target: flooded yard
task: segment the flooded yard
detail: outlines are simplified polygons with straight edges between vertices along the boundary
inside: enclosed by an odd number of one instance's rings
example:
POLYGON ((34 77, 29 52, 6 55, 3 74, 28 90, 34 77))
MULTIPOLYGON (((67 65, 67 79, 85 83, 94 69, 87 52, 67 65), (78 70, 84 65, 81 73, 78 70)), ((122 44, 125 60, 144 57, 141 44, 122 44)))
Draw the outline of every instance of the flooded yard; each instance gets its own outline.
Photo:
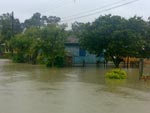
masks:
POLYGON ((101 67, 97 68, 98 67, 88 67, 58 68, 54 68, 50 69, 43 66, 39 66, 26 64, 15 64, 8 60, 0 60, 0 113, 150 113, 150 81, 146 81, 146 82, 138 80, 138 76, 139 72, 138 69, 125 69, 128 74, 128 79, 120 81, 118 80, 105 80, 104 75, 106 71, 111 69, 105 69, 101 67))

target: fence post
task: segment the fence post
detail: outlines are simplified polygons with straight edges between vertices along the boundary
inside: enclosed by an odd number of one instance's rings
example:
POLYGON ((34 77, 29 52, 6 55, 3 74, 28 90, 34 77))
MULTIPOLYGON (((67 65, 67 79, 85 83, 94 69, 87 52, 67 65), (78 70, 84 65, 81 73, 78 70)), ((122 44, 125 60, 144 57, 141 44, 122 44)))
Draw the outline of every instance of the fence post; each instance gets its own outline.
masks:
POLYGON ((143 69, 144 63, 143 58, 141 58, 139 64, 139 80, 143 75, 143 69))

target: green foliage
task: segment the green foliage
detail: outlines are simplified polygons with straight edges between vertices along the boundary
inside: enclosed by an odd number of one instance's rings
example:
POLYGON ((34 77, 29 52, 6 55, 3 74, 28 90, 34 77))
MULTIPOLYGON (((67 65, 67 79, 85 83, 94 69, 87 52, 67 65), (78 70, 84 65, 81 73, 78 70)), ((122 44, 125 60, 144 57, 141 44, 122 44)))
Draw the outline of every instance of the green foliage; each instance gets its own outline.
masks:
MULTIPOLYGON (((95 54, 98 56, 102 53, 105 48, 106 52, 105 55, 106 59, 107 57, 111 58, 117 68, 118 68, 122 58, 123 57, 131 56, 136 57, 140 57, 143 55, 141 51, 142 51, 143 45, 145 48, 145 42, 146 42, 144 38, 146 37, 147 29, 147 22, 142 19, 143 18, 137 17, 135 15, 135 17, 128 19, 123 18, 119 16, 118 16, 104 15, 106 16, 101 16, 92 23, 87 26, 85 25, 84 24, 85 30, 82 30, 82 33, 78 33, 82 35, 80 35, 80 42, 82 47, 86 49, 90 52, 95 54)), ((83 25, 79 23, 77 27, 82 29, 83 25)))
POLYGON ((51 67, 58 65, 57 60, 59 60, 61 59, 58 59, 58 55, 61 58, 63 58, 65 55, 64 40, 65 42, 65 33, 64 29, 63 29, 59 26, 55 24, 51 24, 53 25, 50 25, 46 27, 43 30, 42 28, 41 34, 41 38, 43 41, 43 45, 42 43, 43 47, 42 45, 44 55, 48 58, 46 62, 47 66, 49 67, 53 66, 51 67))
POLYGON ((64 39, 66 32, 65 30, 66 26, 65 24, 59 25, 58 26, 58 22, 60 22, 60 18, 55 16, 51 16, 47 17, 48 16, 43 16, 39 13, 38 12, 33 14, 33 15, 30 19, 26 19, 24 23, 20 24, 19 19, 15 19, 12 14, 7 13, 0 16, 0 53, 3 53, 5 49, 11 51, 13 61, 19 63, 30 63, 34 64, 39 63, 44 63, 53 66, 63 66, 63 59, 65 55, 64 46, 64 39))
POLYGON ((54 59, 50 58, 47 59, 46 64, 47 67, 51 67, 55 66, 56 67, 64 67, 65 61, 64 62, 64 57, 60 56, 58 56, 54 59), (54 64, 53 65, 53 63, 54 63, 54 64))
POLYGON ((9 43, 9 40, 17 34, 22 32, 22 29, 21 24, 19 20, 19 19, 12 17, 14 16, 10 13, 8 13, 0 15, 0 48, 6 48, 2 50, 2 52, 3 54, 5 49, 6 49, 12 52, 12 49, 9 43))
POLYGON ((41 36, 41 29, 36 27, 31 27, 29 28, 24 31, 24 35, 29 38, 35 39, 39 39, 41 36))
POLYGON ((64 62, 64 57, 60 56, 57 56, 55 59, 55 63, 54 63, 56 67, 64 67, 65 61, 64 62))
POLYGON ((2 52, 0 58, 3 59, 10 59, 11 57, 11 53, 5 53, 4 55, 2 52))
POLYGON ((58 24, 56 23, 60 22, 60 18, 55 16, 48 16, 50 17, 44 16, 40 16, 42 15, 38 12, 37 12, 35 13, 34 13, 32 17, 30 19, 26 19, 24 23, 24 27, 28 28, 33 27, 39 27, 37 28, 45 26, 48 24, 58 24))
POLYGON ((15 37, 10 40, 10 44, 13 49, 15 53, 15 54, 13 57, 13 61, 15 62, 22 63, 22 62, 35 64, 39 63, 41 64, 45 63, 47 65, 45 66, 51 67, 55 66, 60 67, 64 66, 64 60, 65 52, 64 48, 65 32, 64 27, 55 24, 51 24, 51 25, 46 26, 41 29, 36 27, 31 27, 26 30, 23 34, 16 35, 15 37))
POLYGON ((39 54, 36 58, 36 63, 39 64, 45 64, 46 60, 45 62, 45 56, 43 54, 39 54))
POLYGON ((29 50, 30 47, 32 43, 32 40, 24 36, 25 35, 19 34, 21 35, 18 35, 10 40, 10 44, 13 49, 13 50, 15 54, 11 57, 14 57, 12 58, 14 62, 21 63, 27 62, 28 57, 26 56, 28 55, 26 55, 29 50))
POLYGON ((0 28, 1 34, 3 38, 3 42, 5 42, 5 40, 9 40, 10 39, 16 34, 20 33, 22 31, 21 24, 19 20, 19 19, 14 18, 13 19, 12 14, 8 13, 4 14, 3 13, 0 17, 0 28), (13 29, 12 27, 13 24, 13 29))
MULTIPOLYGON (((4 53, 4 50, 8 50, 15 53, 14 58, 13 56, 14 61, 19 62, 28 62, 34 64, 39 63, 43 63, 47 64, 51 66, 63 65, 63 60, 65 55, 64 46, 64 41, 67 34, 65 30, 66 26, 65 24, 61 25, 58 24, 61 19, 55 16, 42 16, 39 12, 34 13, 32 17, 28 19, 26 19, 24 23, 20 23, 19 19, 15 18, 9 13, 4 14, 0 16, 0 53, 4 53)), ((131 18, 127 19, 123 18, 120 16, 104 15, 106 16, 101 16, 91 23, 82 23, 76 22, 72 25, 72 29, 71 33, 80 37, 80 42, 81 46, 90 52, 96 54, 98 57, 105 49, 106 51, 104 55, 106 60, 109 58, 113 61, 116 67, 119 67, 120 62, 121 62, 123 57, 129 56, 138 57, 150 57, 150 27, 150 22, 145 21, 140 17, 135 16, 131 18)))
POLYGON ((118 69, 115 69, 111 70, 111 71, 106 73, 105 76, 106 78, 113 79, 126 79, 127 78, 127 74, 124 70, 118 69))
POLYGON ((23 54, 14 54, 12 58, 13 62, 18 63, 25 63, 25 56, 24 58, 23 54))

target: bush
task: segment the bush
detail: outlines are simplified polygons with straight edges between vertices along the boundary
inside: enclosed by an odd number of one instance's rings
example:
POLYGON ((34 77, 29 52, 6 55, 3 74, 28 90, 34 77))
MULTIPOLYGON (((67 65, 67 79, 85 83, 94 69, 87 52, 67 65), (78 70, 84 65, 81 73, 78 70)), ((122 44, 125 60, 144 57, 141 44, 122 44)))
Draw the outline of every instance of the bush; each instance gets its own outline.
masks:
POLYGON ((65 61, 64 62, 64 57, 57 56, 54 61, 55 62, 53 62, 51 58, 48 58, 46 62, 46 66, 48 67, 52 67, 52 64, 53 63, 55 64, 53 66, 56 67, 64 67, 65 61))
POLYGON ((10 59, 11 57, 11 53, 1 53, 0 56, 0 58, 5 59, 10 59))
POLYGON ((54 65, 57 67, 64 67, 64 57, 57 56, 55 59, 55 61, 54 65))
POLYGON ((12 58, 13 62, 18 63, 25 63, 26 60, 24 56, 22 55, 24 54, 14 54, 12 58))
POLYGON ((106 73, 105 76, 106 78, 113 79, 126 79, 127 78, 127 74, 124 70, 118 69, 115 69, 111 70, 111 71, 106 73))
POLYGON ((37 64, 44 64, 45 63, 45 59, 44 55, 42 56, 43 55, 38 55, 36 59, 37 64))

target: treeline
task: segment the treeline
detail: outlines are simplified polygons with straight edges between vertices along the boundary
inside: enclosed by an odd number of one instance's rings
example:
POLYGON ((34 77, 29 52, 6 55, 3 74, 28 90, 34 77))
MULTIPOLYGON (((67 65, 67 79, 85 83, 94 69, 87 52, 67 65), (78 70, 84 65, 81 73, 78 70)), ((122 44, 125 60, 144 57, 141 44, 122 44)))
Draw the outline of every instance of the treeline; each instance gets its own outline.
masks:
POLYGON ((65 66, 65 57, 66 53, 64 44, 66 39, 69 35, 74 35, 79 38, 79 42, 81 47, 98 56, 103 53, 106 60, 112 60, 117 68, 124 57, 128 57, 149 58, 150 54, 150 22, 144 20, 140 17, 135 16, 128 19, 126 19, 120 16, 115 16, 109 15, 101 16, 93 22, 89 23, 82 23, 76 22, 72 24, 72 30, 65 30, 66 26, 65 24, 60 24, 61 18, 54 16, 43 16, 39 13, 35 13, 31 18, 27 19, 22 23, 16 18, 11 14, 7 13, 0 16, 0 53, 4 53, 4 51, 8 50, 14 62, 23 63, 30 63, 34 64, 41 63, 45 64, 48 66, 65 66))
POLYGON ((31 18, 24 21, 24 23, 20 23, 19 19, 14 18, 12 14, 7 13, 0 16, 0 27, 1 25, 0 32, 0 39, 1 53, 5 53, 8 52, 13 60, 14 62, 21 63, 30 63, 35 64, 39 63, 46 64, 46 66, 64 66, 64 62, 65 52, 64 44, 67 33, 65 30, 66 26, 67 25, 61 24, 63 25, 57 24, 61 21, 59 17, 52 16, 46 17, 48 16, 43 16, 42 17, 40 13, 35 13, 31 18))
POLYGON ((144 20, 140 17, 135 16, 128 19, 126 19, 120 16, 104 15, 106 16, 101 16, 91 23, 85 23, 85 24, 77 22, 73 24, 73 27, 72 27, 76 34, 78 34, 80 38, 80 42, 81 46, 92 53, 96 54, 98 56, 102 53, 103 53, 106 61, 111 59, 114 63, 116 67, 119 67, 120 62, 126 57, 146 58, 150 58, 150 21, 146 21, 144 20))

